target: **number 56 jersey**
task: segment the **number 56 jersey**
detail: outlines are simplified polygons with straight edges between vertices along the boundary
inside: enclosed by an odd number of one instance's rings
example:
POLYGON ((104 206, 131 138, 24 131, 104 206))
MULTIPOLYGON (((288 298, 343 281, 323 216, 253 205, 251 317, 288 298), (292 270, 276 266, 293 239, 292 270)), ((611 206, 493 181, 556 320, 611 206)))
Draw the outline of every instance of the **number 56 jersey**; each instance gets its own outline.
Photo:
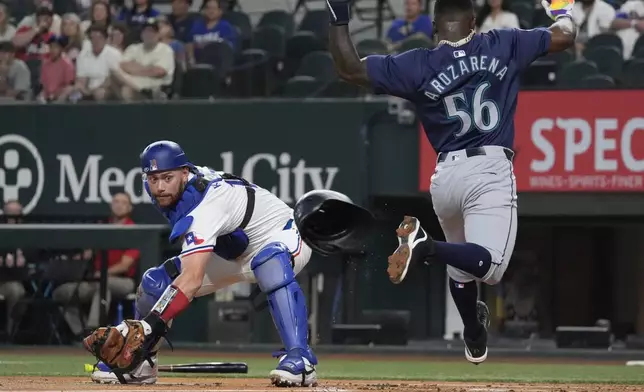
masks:
POLYGON ((298 230, 293 221, 293 210, 280 199, 267 190, 255 185, 251 184, 254 192, 254 205, 249 206, 246 185, 238 179, 224 179, 221 174, 204 167, 196 167, 210 183, 201 201, 188 215, 192 221, 184 236, 180 257, 184 257, 192 254, 206 252, 211 254, 211 259, 206 268, 206 275, 202 287, 197 294, 199 296, 211 293, 223 287, 242 281, 254 282, 254 277, 250 267, 250 261, 263 247, 272 242, 280 242, 288 248, 293 260, 293 266, 296 274, 307 264, 312 251, 302 240, 298 230), (215 246, 221 246, 223 242, 238 243, 239 235, 247 237, 247 245, 235 259, 226 259, 215 253, 215 246), (244 228, 240 229, 250 207, 253 213, 244 228))
POLYGON ((540 28, 532 30, 511 29, 495 30, 481 34, 473 34, 457 42, 443 43, 434 49, 416 49, 394 56, 370 56, 366 58, 367 73, 376 93, 401 97, 414 103, 428 138, 436 152, 446 152, 469 148, 494 145, 512 148, 514 141, 514 116, 518 98, 520 73, 539 57, 547 53, 550 43, 550 31, 540 28))

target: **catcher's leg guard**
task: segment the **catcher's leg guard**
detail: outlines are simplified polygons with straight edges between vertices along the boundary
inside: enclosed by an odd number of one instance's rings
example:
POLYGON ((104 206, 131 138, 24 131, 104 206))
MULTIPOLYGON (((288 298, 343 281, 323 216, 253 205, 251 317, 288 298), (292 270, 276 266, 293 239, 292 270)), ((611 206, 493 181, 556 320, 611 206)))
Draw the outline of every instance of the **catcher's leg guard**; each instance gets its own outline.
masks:
POLYGON ((174 257, 165 261, 162 265, 148 269, 143 275, 139 286, 137 290, 136 307, 136 313, 135 318, 140 319, 148 314, 166 289, 180 273, 181 269, 181 262, 179 257, 174 257))
POLYGON ((251 267, 260 289, 266 293, 268 300, 270 312, 286 351, 282 353, 278 367, 270 375, 273 383, 279 386, 311 386, 317 384, 317 378, 314 366, 318 360, 308 346, 308 314, 304 295, 295 278, 292 262, 292 257, 287 247, 278 241, 267 245, 251 260, 251 267))

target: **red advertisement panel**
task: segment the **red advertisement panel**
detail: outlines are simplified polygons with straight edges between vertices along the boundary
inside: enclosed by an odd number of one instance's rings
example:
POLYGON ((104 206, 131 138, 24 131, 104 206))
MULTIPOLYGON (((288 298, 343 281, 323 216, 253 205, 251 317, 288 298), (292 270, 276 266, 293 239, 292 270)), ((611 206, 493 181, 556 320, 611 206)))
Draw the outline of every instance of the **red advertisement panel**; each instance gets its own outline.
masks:
MULTIPOLYGON (((515 121, 516 136, 514 149, 517 153, 514 164, 518 190, 526 192, 621 192, 644 191, 644 90, 616 91, 572 91, 524 92, 520 94, 515 121)), ((425 191, 429 189, 430 179, 435 167, 436 154, 428 142, 421 126, 420 139, 420 190, 425 191)))

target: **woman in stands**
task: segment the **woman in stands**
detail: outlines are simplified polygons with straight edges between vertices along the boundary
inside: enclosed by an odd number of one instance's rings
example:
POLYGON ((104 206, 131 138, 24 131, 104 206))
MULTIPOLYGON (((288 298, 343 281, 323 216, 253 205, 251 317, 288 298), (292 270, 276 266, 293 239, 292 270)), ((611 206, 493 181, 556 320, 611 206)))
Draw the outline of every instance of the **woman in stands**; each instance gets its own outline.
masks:
POLYGON ((61 35, 66 38, 67 42, 64 51, 68 58, 74 62, 84 45, 89 45, 89 42, 85 41, 83 33, 80 26, 81 22, 80 18, 75 13, 68 13, 63 16, 62 20, 61 35))
POLYGON ((111 15, 109 7, 107 3, 101 1, 97 1, 92 4, 90 11, 90 19, 86 20, 81 23, 81 30, 84 34, 91 25, 98 25, 108 29, 108 34, 111 23, 111 15))
POLYGON ((0 3, 0 41, 11 41, 16 32, 16 28, 10 23, 10 15, 7 7, 4 3, 0 3))
POLYGON ((507 8, 508 0, 487 0, 485 4, 481 8, 476 19, 478 32, 484 33, 494 29, 513 28, 519 28, 519 21, 517 16, 507 8))
POLYGON ((129 32, 128 28, 126 24, 121 22, 113 23, 109 31, 109 45, 117 49, 122 53, 130 43, 129 36, 129 32))

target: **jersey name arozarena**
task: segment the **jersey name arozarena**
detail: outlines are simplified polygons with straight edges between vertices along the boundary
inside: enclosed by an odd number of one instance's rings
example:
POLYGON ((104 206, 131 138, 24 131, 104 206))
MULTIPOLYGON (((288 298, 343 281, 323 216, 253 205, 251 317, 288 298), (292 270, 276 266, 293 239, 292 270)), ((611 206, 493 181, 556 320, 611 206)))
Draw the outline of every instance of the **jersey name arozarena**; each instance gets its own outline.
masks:
MULTIPOLYGON (((461 77, 476 72, 486 71, 495 75, 499 80, 503 80, 508 71, 507 65, 501 64, 497 57, 489 57, 485 55, 479 56, 470 56, 460 59, 454 64, 449 65, 444 71, 438 73, 437 77, 431 80, 430 84, 436 92, 425 91, 425 96, 434 100, 438 100, 443 92, 455 81, 461 77)), ((458 56, 460 51, 454 51, 454 57, 458 56)))

